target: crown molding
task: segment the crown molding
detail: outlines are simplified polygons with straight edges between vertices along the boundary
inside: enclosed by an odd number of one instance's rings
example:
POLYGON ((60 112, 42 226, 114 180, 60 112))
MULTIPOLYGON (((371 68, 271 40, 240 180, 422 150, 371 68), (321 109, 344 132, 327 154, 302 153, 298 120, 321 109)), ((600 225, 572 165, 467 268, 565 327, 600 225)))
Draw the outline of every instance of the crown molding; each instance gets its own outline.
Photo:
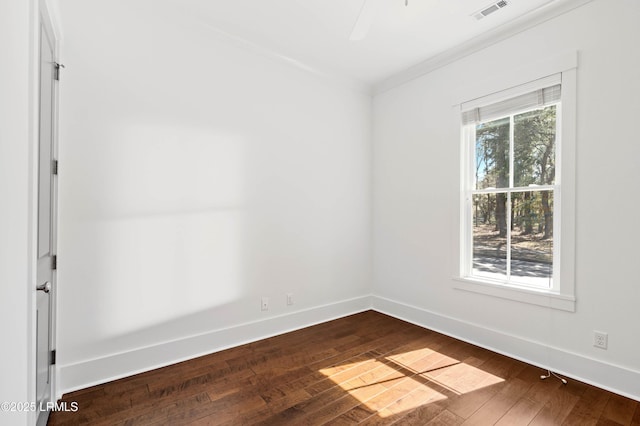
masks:
POLYGON ((511 21, 477 36, 470 40, 445 51, 378 82, 373 87, 373 94, 377 95, 409 82, 433 71, 518 34, 573 10, 593 1, 594 0, 557 0, 511 21))

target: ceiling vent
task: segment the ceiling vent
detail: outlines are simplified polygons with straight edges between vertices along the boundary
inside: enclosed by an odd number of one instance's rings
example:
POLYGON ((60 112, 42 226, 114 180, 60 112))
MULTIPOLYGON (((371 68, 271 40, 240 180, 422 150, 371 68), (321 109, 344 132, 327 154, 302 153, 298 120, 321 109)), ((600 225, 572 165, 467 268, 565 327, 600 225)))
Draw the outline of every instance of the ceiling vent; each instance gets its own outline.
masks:
POLYGON ((476 13, 472 14, 472 16, 479 20, 507 6, 508 2, 505 0, 501 0, 491 4, 485 7, 476 13))

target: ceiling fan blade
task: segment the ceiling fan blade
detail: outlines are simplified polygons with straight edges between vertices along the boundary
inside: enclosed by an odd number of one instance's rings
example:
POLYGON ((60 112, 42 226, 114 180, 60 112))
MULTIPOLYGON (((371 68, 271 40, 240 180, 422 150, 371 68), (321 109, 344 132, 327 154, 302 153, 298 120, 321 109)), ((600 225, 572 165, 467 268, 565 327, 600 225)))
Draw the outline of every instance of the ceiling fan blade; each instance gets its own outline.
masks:
POLYGON ((353 28, 349 39, 352 41, 358 41, 364 39, 369 30, 374 19, 380 4, 380 0, 364 0, 362 7, 353 28))

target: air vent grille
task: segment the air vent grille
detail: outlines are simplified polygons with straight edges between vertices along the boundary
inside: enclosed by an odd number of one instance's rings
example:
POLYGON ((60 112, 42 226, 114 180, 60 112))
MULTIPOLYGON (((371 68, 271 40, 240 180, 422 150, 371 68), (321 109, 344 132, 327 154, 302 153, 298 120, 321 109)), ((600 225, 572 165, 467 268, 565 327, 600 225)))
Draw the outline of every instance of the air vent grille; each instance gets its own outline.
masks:
POLYGON ((506 7, 509 3, 505 0, 501 0, 491 4, 472 14, 472 16, 479 20, 497 11, 502 8, 506 7))

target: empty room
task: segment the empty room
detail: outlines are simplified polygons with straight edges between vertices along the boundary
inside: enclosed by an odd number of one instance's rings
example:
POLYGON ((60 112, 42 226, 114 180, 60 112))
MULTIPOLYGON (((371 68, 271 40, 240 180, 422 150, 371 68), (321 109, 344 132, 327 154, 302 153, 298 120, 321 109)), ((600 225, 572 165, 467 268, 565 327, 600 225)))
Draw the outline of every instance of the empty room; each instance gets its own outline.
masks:
POLYGON ((4 330, 0 382, 0 425, 244 425, 249 424, 640 425, 640 282, 635 265, 640 257, 640 227, 637 220, 640 147, 635 131, 640 109, 640 1, 631 0, 1 0, 0 33, 3 63, 0 82, 0 318, 4 330), (617 214, 612 201, 624 200, 617 214))

